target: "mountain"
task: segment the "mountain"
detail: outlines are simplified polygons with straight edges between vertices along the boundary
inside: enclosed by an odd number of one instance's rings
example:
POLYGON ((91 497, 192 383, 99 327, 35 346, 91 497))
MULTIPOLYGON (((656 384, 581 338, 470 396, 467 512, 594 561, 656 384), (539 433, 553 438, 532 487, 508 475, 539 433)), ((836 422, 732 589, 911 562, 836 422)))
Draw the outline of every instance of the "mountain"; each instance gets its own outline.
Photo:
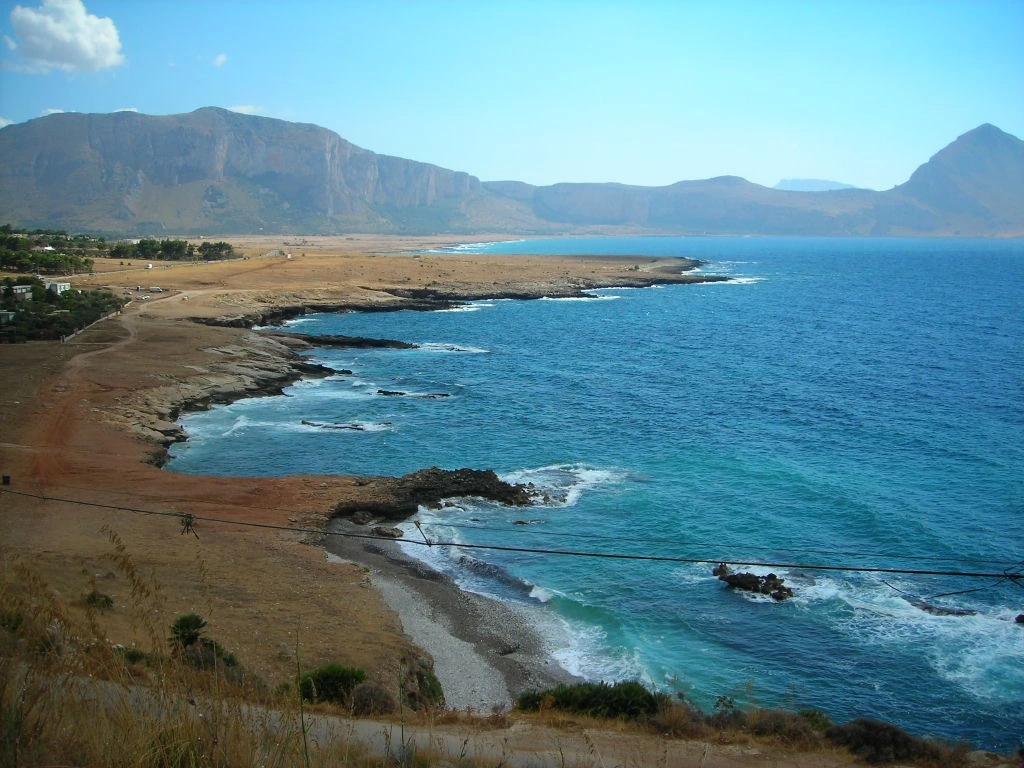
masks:
POLYGON ((849 188, 823 191, 769 189, 734 176, 682 182, 663 187, 570 183, 539 187, 516 181, 483 182, 469 174, 366 150, 321 127, 235 113, 214 107, 182 115, 152 116, 129 112, 109 114, 57 114, 0 129, 0 220, 18 226, 133 234, 331 233, 352 232, 457 233, 504 232, 543 234, 617 231, 672 233, 825 235, 1024 235, 1024 142, 988 124, 963 135, 920 167, 905 184, 885 192, 849 188))
POLYGON ((834 181, 818 179, 783 179, 772 188, 787 191, 805 191, 818 192, 853 188, 855 186, 834 181))
POLYGON ((916 170, 908 181, 894 190, 898 194, 925 204, 950 227, 983 234, 1000 234, 1008 231, 1022 234, 1021 220, 1024 215, 1024 142, 990 124, 985 124, 965 134, 933 156, 929 161, 916 170))
POLYGON ((363 150, 322 127, 244 115, 217 108, 204 108, 185 115, 149 116, 131 112, 94 115, 62 113, 9 127, 16 130, 0 132, 0 210, 19 223, 78 229, 191 233, 214 232, 379 230, 432 225, 431 217, 441 210, 446 226, 459 223, 449 211, 481 190, 479 180, 467 174, 363 150))

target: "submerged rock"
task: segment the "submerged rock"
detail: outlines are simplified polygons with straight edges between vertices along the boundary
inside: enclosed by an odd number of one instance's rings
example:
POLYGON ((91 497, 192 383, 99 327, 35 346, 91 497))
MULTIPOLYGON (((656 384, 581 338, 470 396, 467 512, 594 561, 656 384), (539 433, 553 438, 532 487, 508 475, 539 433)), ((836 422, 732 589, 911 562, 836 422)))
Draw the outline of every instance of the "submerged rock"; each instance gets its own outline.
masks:
POLYGON ((721 563, 712 570, 712 574, 733 588, 760 594, 768 595, 778 602, 793 596, 794 593, 792 589, 784 585, 784 580, 773 573, 761 576, 747 572, 739 573, 733 573, 727 564, 721 563))

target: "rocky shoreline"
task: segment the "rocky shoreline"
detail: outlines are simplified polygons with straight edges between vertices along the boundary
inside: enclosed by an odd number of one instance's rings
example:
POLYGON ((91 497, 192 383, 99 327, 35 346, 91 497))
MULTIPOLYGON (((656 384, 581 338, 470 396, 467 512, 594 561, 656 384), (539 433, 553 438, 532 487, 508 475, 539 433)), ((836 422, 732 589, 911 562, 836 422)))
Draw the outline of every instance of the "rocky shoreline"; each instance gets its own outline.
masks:
POLYGON ((160 447, 150 460, 159 467, 167 461, 166 447, 189 438, 182 428, 175 423, 182 413, 199 410, 245 398, 281 394, 285 388, 305 377, 326 377, 340 372, 306 360, 298 352, 325 346, 363 348, 415 348, 414 344, 397 340, 339 336, 318 336, 296 332, 264 329, 310 313, 344 312, 437 311, 471 301, 502 299, 530 300, 548 297, 580 298, 588 296, 587 290, 614 287, 638 288, 662 285, 728 281, 722 276, 689 274, 704 263, 693 259, 644 259, 654 265, 608 282, 578 276, 556 286, 549 283, 490 291, 479 289, 388 288, 384 292, 395 299, 386 303, 376 301, 316 302, 274 305, 235 315, 193 318, 197 322, 210 326, 250 330, 249 334, 238 343, 205 349, 211 356, 210 364, 192 375, 183 376, 173 384, 155 388, 131 405, 136 412, 125 426, 131 432, 160 447))
MULTIPOLYGON (((404 555, 397 543, 372 532, 374 523, 390 524, 413 516, 420 505, 436 504, 447 498, 478 496, 513 505, 534 504, 534 489, 502 482, 493 471, 472 469, 444 470, 433 467, 401 477, 349 477, 352 487, 343 500, 323 512, 331 532, 346 531, 357 536, 325 535, 322 543, 329 554, 369 569, 372 582, 398 616, 407 635, 434 657, 420 665, 435 671, 441 681, 449 707, 482 712, 509 708, 515 695, 575 679, 554 663, 527 615, 512 606, 461 590, 451 579, 404 555)), ((191 321, 222 328, 230 334, 226 342, 203 348, 205 363, 154 387, 136 393, 113 420, 121 419, 127 431, 157 446, 149 462, 160 468, 166 463, 168 447, 189 437, 176 422, 180 414, 246 398, 281 394, 284 389, 302 378, 329 376, 344 373, 308 361, 301 353, 322 346, 365 348, 412 348, 416 345, 397 340, 339 336, 325 337, 264 328, 313 312, 441 310, 469 301, 502 298, 525 300, 546 297, 585 297, 589 289, 721 281, 723 277, 681 274, 678 258, 610 281, 575 278, 556 284, 549 282, 492 291, 474 289, 388 288, 388 301, 375 300, 271 305, 234 315, 195 318, 191 321)), ((692 260, 682 268, 694 269, 700 263, 692 260)))

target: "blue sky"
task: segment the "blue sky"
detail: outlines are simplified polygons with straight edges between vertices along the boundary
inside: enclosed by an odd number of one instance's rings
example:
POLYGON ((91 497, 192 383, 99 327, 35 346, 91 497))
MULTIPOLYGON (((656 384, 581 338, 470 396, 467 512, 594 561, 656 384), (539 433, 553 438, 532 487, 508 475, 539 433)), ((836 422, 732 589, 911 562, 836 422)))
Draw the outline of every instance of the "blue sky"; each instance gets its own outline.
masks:
POLYGON ((149 114, 175 114, 211 105, 327 127, 363 148, 462 170, 486 180, 514 179, 536 184, 589 181, 657 185, 729 174, 770 186, 784 178, 825 178, 876 189, 892 188, 955 137, 987 121, 1024 139, 1024 0, 725 0, 701 2, 526 0, 495 2, 292 0, 26 0, 0 3, 0 124, 25 121, 56 111, 101 112, 130 109, 149 114))

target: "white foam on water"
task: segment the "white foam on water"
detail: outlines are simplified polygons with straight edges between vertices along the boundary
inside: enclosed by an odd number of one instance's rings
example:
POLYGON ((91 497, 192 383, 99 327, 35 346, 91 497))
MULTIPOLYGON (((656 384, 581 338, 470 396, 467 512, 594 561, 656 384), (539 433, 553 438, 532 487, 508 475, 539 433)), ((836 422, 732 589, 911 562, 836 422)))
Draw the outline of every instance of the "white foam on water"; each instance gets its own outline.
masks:
POLYGON ((368 386, 375 386, 367 382, 359 384, 350 381, 345 377, 337 377, 339 378, 323 379, 307 384, 303 383, 299 388, 303 390, 302 395, 305 401, 350 400, 369 398, 370 394, 363 392, 362 388, 368 386))
POLYGON ((562 464, 515 471, 502 475, 501 479, 508 483, 529 485, 536 489, 536 506, 567 507, 576 505, 584 492, 618 484, 628 476, 622 470, 598 469, 579 464, 562 464))
POLYGON ((452 352, 476 354, 490 353, 489 349, 443 342, 427 342, 418 345, 419 349, 429 352, 452 352))
POLYGON ((1024 703, 1024 634, 1014 622, 1016 613, 1012 606, 995 607, 971 602, 967 595, 921 601, 941 609, 977 611, 969 615, 937 615, 912 604, 913 597, 896 590, 911 591, 915 585, 898 583, 893 587, 874 579, 850 581, 834 577, 816 577, 812 585, 801 586, 799 582, 780 573, 797 592, 792 601, 811 610, 825 610, 838 617, 833 625, 862 644, 885 652, 886 648, 904 650, 912 647, 940 676, 980 700, 1005 701, 1008 692, 1018 692, 1014 700, 1024 703), (849 610, 835 611, 836 601, 843 603, 849 610))
POLYGON ((339 422, 305 421, 303 426, 316 431, 334 432, 342 434, 367 433, 390 431, 394 431, 395 427, 392 422, 382 422, 355 420, 353 421, 339 422))
MULTIPOLYGON (((253 430, 265 429, 280 433, 308 433, 314 431, 318 428, 296 422, 263 420, 251 418, 243 414, 238 414, 224 430, 219 432, 220 436, 227 437, 253 430)), ((218 434, 215 427, 203 431, 210 435, 218 434)))
POLYGON ((491 301, 473 301, 444 309, 434 310, 438 313, 454 313, 475 312, 495 306, 491 301))
POLYGON ((231 435, 238 431, 243 430, 253 425, 252 423, 245 415, 239 415, 234 420, 230 426, 222 434, 225 436, 231 435))
POLYGON ((535 600, 541 603, 547 603, 555 596, 553 591, 540 586, 534 585, 530 592, 530 597, 535 600))
POLYGON ((600 626, 583 624, 558 618, 563 626, 559 632, 541 630, 551 643, 561 647, 550 647, 549 652, 558 664, 569 673, 590 681, 600 681, 611 682, 633 680, 649 680, 650 676, 640 659, 638 650, 634 648, 610 648, 607 632, 600 626))
POLYGON ((525 238, 516 240, 465 243, 446 246, 439 248, 425 250, 421 253, 433 254, 472 253, 481 251, 485 248, 493 245, 497 242, 501 242, 506 244, 527 242, 525 238))

